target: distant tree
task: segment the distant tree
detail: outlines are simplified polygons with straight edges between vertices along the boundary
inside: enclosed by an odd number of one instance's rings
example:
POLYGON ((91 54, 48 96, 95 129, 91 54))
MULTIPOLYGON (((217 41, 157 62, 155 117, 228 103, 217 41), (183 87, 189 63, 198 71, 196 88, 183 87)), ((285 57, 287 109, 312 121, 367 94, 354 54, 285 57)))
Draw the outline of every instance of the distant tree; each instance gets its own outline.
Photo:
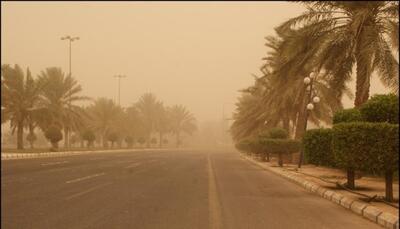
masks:
POLYGON ((169 139, 164 139, 162 140, 164 145, 167 145, 169 141, 167 140, 169 139))
POLYGON ((57 151, 58 149, 58 142, 63 139, 62 133, 59 126, 53 125, 52 124, 45 132, 45 136, 50 142, 52 146, 51 150, 53 151, 57 151))
POLYGON ((146 94, 142 95, 136 105, 136 107, 140 115, 140 119, 141 119, 143 124, 145 133, 144 134, 146 137, 147 146, 149 147, 150 141, 150 136, 153 131, 155 131, 157 119, 160 110, 160 106, 162 106, 162 102, 158 101, 154 94, 148 93, 144 93, 146 94))
POLYGON ((153 145, 157 144, 157 138, 152 138, 151 141, 152 146, 153 145))
POLYGON ((26 139, 29 143, 32 150, 34 147, 34 143, 37 139, 37 137, 35 133, 34 132, 30 132, 26 137, 26 139))
POLYGON ((13 68, 8 65, 2 65, 1 70, 1 99, 2 123, 10 119, 11 128, 13 134, 16 129, 17 131, 17 149, 23 149, 23 135, 24 127, 27 126, 29 117, 36 111, 39 98, 39 87, 38 85, 31 75, 31 74, 28 68, 25 76, 21 66, 17 65, 13 68))
POLYGON ((72 130, 76 130, 83 125, 83 117, 85 113, 81 107, 74 104, 77 102, 90 99, 88 97, 78 95, 82 92, 82 88, 72 76, 67 76, 62 72, 61 68, 51 67, 41 72, 38 78, 38 83, 41 89, 41 99, 42 115, 39 117, 44 117, 39 121, 42 129, 46 129, 47 126, 52 124, 61 125, 64 130, 64 137, 65 135, 64 143, 65 147, 69 144, 68 133, 72 130))
POLYGON ((142 146, 146 141, 144 137, 139 137, 138 139, 138 143, 142 146))
POLYGON ((93 143, 96 138, 94 132, 92 130, 88 129, 89 130, 85 130, 82 135, 83 140, 87 141, 87 148, 92 147, 93 145, 93 143))
POLYGON ((117 132, 110 132, 107 136, 107 140, 111 141, 111 145, 112 149, 114 146, 114 144, 117 140, 118 142, 119 136, 117 132))
POLYGON ((127 147, 130 148, 132 148, 134 142, 134 138, 131 136, 126 136, 125 139, 126 144, 127 142, 127 147))
POLYGON ((177 147, 179 147, 181 143, 180 136, 182 132, 188 134, 192 134, 197 128, 195 122, 196 121, 194 117, 184 106, 180 105, 175 105, 169 110, 171 121, 171 128, 172 132, 176 135, 176 141, 177 147))

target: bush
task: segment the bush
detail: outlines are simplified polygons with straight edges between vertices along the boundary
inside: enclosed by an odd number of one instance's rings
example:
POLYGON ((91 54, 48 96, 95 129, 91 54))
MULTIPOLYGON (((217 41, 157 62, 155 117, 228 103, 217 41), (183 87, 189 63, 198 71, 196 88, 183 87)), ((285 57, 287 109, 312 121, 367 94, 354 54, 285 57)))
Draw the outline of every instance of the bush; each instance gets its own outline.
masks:
POLYGON ((60 128, 54 125, 51 125, 45 132, 45 137, 50 141, 52 145, 52 149, 50 150, 57 150, 58 148, 58 143, 61 139, 62 141, 63 136, 61 131, 60 128))
POLYGON ((267 132, 269 133, 268 138, 275 139, 287 139, 288 137, 288 133, 285 129, 279 128, 272 128, 267 132))
POLYGON ((334 167, 335 163, 334 155, 332 149, 332 129, 327 129, 321 128, 323 129, 314 129, 306 131, 305 135, 303 136, 302 143, 304 151, 304 155, 306 162, 314 164, 318 166, 320 165, 334 167))
POLYGON ((354 122, 356 123, 345 123, 334 125, 333 130, 332 145, 335 158, 336 164, 348 171, 348 184, 350 188, 354 188, 354 171, 359 170, 377 174, 385 174, 387 182, 387 199, 391 201, 393 199, 388 188, 391 189, 389 184, 394 171, 398 170, 398 166, 399 156, 398 152, 399 148, 398 125, 383 123, 354 122))
POLYGON ((89 149, 90 145, 91 147, 96 137, 95 136, 94 132, 91 130, 85 130, 82 135, 82 139, 86 141, 87 141, 87 146, 89 149))
POLYGON ((336 112, 333 117, 333 124, 343 123, 343 122, 347 123, 348 122, 354 122, 363 121, 363 117, 361 113, 358 109, 354 108, 350 108, 352 109, 346 109, 336 112))
POLYGON ((370 122, 387 122, 395 124, 399 124, 399 99, 396 95, 392 94, 386 95, 376 95, 372 96, 369 100, 360 107, 360 111, 365 121, 370 122))
POLYGON ((115 142, 119 139, 119 137, 118 133, 114 132, 112 132, 107 135, 107 140, 110 141, 111 141, 112 146, 110 147, 113 147, 115 142))
POLYGON ((263 152, 269 154, 278 154, 278 160, 279 166, 283 166, 283 162, 282 155, 285 154, 289 154, 298 152, 300 149, 301 145, 300 141, 291 139, 279 139, 263 138, 265 139, 260 139, 260 142, 263 148, 263 152))
POLYGON ((240 152, 245 153, 249 153, 250 151, 250 139, 244 139, 240 140, 237 144, 236 142, 235 146, 240 152))
POLYGON ((35 133, 33 132, 29 132, 27 136, 26 135, 26 139, 30 144, 32 149, 33 147, 34 149, 34 143, 37 139, 37 137, 35 133))
POLYGON ((143 145, 146 141, 144 137, 139 137, 137 141, 138 141, 140 145, 143 145))
POLYGON ((157 144, 157 138, 152 138, 150 142, 152 144, 157 144))
POLYGON ((168 142, 168 139, 163 139, 162 142, 164 145, 168 144, 169 140, 168 142))
POLYGON ((127 145, 129 148, 133 146, 134 140, 135 139, 131 136, 126 136, 125 139, 125 143, 126 141, 127 145))

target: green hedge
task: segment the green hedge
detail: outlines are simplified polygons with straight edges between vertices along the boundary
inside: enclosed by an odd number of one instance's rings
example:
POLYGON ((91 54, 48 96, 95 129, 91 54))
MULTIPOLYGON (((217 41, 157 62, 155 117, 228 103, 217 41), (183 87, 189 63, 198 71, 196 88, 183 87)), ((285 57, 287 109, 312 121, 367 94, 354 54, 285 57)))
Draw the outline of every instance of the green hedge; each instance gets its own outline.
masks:
POLYGON ((304 152, 304 157, 306 162, 314 164, 318 166, 320 165, 334 167, 335 165, 334 155, 332 149, 332 129, 327 129, 323 128, 321 129, 316 129, 308 130, 303 137, 302 141, 304 152))
POLYGON ((385 95, 376 95, 372 96, 369 100, 360 107, 360 111, 365 121, 370 122, 387 122, 395 124, 399 124, 399 99, 396 95, 392 94, 385 95))
POLYGON ((275 139, 287 139, 289 135, 288 136, 288 132, 284 129, 280 128, 272 128, 268 131, 269 135, 268 133, 268 138, 275 139))
POLYGON ((336 124, 346 122, 344 123, 350 122, 354 122, 363 121, 363 117, 360 111, 361 110, 359 110, 355 108, 349 108, 351 109, 346 109, 338 111, 334 114, 333 119, 333 124, 336 124))
POLYGON ((391 186, 394 171, 398 170, 399 154, 398 152, 399 148, 399 124, 380 123, 360 122, 355 122, 353 123, 345 123, 334 125, 333 130, 332 144, 335 160, 338 166, 347 170, 348 172, 348 184, 352 184, 351 187, 354 186, 354 177, 349 175, 349 171, 353 171, 357 170, 364 171, 375 174, 385 174, 386 180, 386 200, 393 201, 393 194, 391 186))

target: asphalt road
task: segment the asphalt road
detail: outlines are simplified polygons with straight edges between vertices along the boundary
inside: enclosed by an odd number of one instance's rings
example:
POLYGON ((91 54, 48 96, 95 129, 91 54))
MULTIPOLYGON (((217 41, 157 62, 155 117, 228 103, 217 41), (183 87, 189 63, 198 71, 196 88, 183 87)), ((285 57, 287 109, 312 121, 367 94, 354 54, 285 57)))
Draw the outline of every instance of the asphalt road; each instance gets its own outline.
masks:
POLYGON ((302 188, 274 174, 259 168, 241 158, 237 153, 204 151, 146 151, 148 152, 103 153, 52 158, 30 159, 2 161, 1 182, 1 228, 10 229, 35 228, 40 229, 87 228, 122 229, 126 228, 149 229, 259 229, 289 228, 302 229, 339 228, 364 229, 380 227, 335 204, 309 193, 302 188))

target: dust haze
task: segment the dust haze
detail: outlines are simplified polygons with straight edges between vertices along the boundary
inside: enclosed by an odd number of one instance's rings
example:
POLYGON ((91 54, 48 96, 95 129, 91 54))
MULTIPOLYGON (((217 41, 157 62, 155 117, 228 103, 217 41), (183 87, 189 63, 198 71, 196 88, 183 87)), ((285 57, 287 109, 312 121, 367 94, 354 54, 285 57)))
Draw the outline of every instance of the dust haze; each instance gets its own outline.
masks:
MULTIPOLYGON (((258 75, 262 60, 268 50, 264 45, 265 37, 274 33, 274 27, 305 10, 301 5, 287 2, 88 2, 2 2, 1 15, 2 22, 1 35, 1 56, 2 64, 18 64, 25 70, 28 66, 34 76, 49 67, 60 67, 64 72, 68 72, 69 64, 67 43, 59 39, 66 35, 81 37, 72 46, 72 75, 82 86, 84 95, 94 98, 105 97, 118 101, 118 82, 114 75, 126 75, 121 81, 120 102, 122 107, 127 107, 137 102, 141 95, 151 92, 166 105, 182 104, 195 116, 199 128, 192 140, 193 144, 216 144, 230 141, 228 130, 232 113, 239 94, 238 90, 250 86, 254 80, 252 74, 258 75)), ((387 91, 377 79, 372 78, 371 94, 387 91)), ((351 107, 353 102, 345 97, 344 106, 351 107)), ((354 89, 354 80, 350 86, 354 89)), ((2 129, 8 126, 2 124, 2 129)))

